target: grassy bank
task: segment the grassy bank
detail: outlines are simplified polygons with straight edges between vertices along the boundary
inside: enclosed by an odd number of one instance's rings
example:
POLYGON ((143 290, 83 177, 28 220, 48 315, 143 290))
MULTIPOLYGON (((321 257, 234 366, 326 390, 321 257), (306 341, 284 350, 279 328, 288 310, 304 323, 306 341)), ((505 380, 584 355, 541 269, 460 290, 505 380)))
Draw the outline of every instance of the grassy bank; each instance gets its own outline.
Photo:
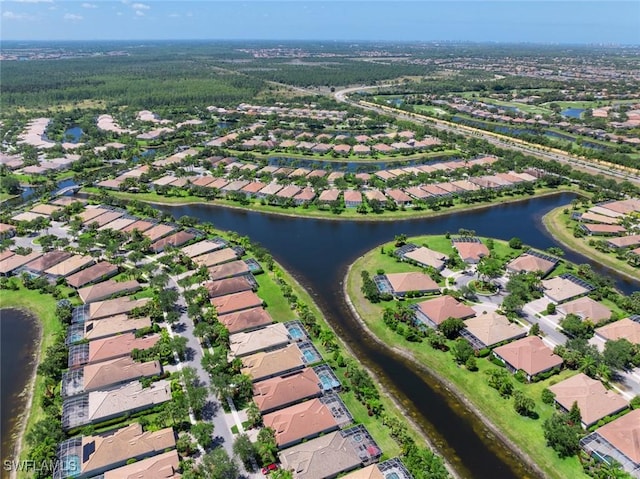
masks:
MULTIPOLYGON (((570 371, 565 371, 546 380, 526 385, 514 381, 515 388, 521 390, 536 403, 535 409, 540 418, 534 419, 521 416, 515 412, 512 401, 503 399, 496 390, 488 386, 484 372, 499 367, 485 359, 477 360, 479 371, 471 372, 457 365, 451 353, 435 350, 425 343, 411 343, 389 329, 382 320, 383 308, 390 303, 373 304, 366 299, 361 291, 361 273, 364 269, 373 274, 387 256, 381 254, 379 246, 358 259, 353 265, 346 279, 346 291, 358 314, 372 334, 389 347, 395 347, 409 354, 412 359, 425 366, 474 408, 481 417, 493 425, 497 431, 539 467, 547 477, 560 478, 581 478, 586 477, 577 458, 559 459, 555 452, 547 446, 543 434, 542 423, 554 413, 554 407, 543 403, 540 398, 543 389, 575 373, 570 371)), ((437 249, 436 237, 409 238, 409 241, 419 244, 425 242, 437 249)), ((412 269, 409 265, 403 264, 405 272, 412 269)), ((386 244, 385 250, 393 246, 386 244)))
POLYGON ((590 237, 576 238, 573 234, 573 229, 577 222, 571 219, 571 206, 569 205, 563 207, 559 207, 546 214, 543 218, 543 223, 548 232, 559 242, 564 246, 577 252, 597 262, 602 264, 631 279, 636 281, 640 274, 640 270, 630 265, 625 261, 617 259, 614 255, 602 252, 591 246, 587 243, 591 239, 603 239, 596 237, 590 237), (565 214, 564 209, 569 209, 569 213, 565 214))
MULTIPOLYGON (((38 320, 40 332, 40 339, 38 347, 38 363, 49 346, 53 344, 55 337, 65 328, 55 316, 56 300, 50 295, 42 294, 35 290, 29 290, 21 286, 17 291, 3 290, 0 294, 0 309, 11 308, 25 310, 34 315, 38 320)), ((42 376, 36 375, 34 370, 35 381, 32 380, 25 410, 29 415, 23 419, 23 432, 18 439, 19 456, 21 460, 27 460, 29 450, 24 441, 24 432, 30 430, 34 424, 45 417, 44 412, 41 407, 41 399, 45 392, 45 382, 42 376)), ((28 477, 27 473, 22 471, 21 476, 28 477)))
MULTIPOLYGON (((133 201, 134 200, 162 205, 176 206, 196 204, 207 204, 258 212, 293 217, 335 220, 366 221, 392 221, 406 219, 426 218, 439 216, 459 211, 466 211, 485 208, 495 205, 504 204, 552 195, 564 192, 582 193, 576 185, 559 188, 537 188, 534 195, 519 194, 500 197, 490 202, 467 204, 457 201, 453 206, 435 210, 426 210, 416 211, 411 209, 391 211, 386 210, 379 214, 372 213, 364 214, 357 213, 355 208, 348 208, 336 215, 327 209, 320 209, 316 206, 305 207, 284 208, 279 206, 263 205, 258 202, 253 202, 245 206, 233 201, 222 199, 217 199, 210 201, 192 195, 174 196, 170 197, 159 195, 155 192, 143 193, 137 193, 114 191, 109 191, 109 194, 116 198, 133 201)), ((99 194, 101 190, 95 187, 85 187, 80 192, 95 195, 99 194)))

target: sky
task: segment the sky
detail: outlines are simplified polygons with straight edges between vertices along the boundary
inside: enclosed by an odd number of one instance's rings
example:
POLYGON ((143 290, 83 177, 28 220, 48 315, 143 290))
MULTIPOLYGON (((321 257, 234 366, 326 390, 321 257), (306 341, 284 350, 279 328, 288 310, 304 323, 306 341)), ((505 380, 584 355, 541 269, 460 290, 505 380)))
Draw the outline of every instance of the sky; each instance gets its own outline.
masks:
POLYGON ((0 0, 0 40, 167 40, 190 39, 241 40, 249 39, 280 40, 398 41, 445 41, 594 44, 640 44, 640 0, 627 1, 607 0, 594 1, 572 0, 451 0, 447 1, 305 0, 274 1, 210 0, 181 1, 171 0, 98 0, 76 1, 52 0, 0 0))

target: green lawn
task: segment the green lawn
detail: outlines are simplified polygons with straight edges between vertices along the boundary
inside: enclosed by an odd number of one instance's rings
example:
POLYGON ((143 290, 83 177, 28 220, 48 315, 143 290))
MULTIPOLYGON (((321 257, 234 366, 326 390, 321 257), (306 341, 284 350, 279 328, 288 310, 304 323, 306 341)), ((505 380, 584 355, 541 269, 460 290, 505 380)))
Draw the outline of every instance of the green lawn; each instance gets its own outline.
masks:
POLYGON ((578 252, 626 276, 636 279, 640 273, 638 269, 632 266, 625 261, 618 260, 613 253, 607 253, 597 250, 593 247, 589 246, 588 242, 592 237, 577 238, 573 236, 573 228, 578 223, 570 218, 571 210, 571 205, 566 205, 555 209, 546 214, 543 218, 543 223, 545 227, 554 238, 567 248, 578 252), (564 213, 564 209, 569 209, 569 214, 564 213))
MULTIPOLYGON (((539 396, 543 388, 576 373, 571 371, 564 371, 559 375, 538 383, 530 384, 521 384, 514 381, 516 387, 535 400, 539 418, 535 420, 521 416, 514 411, 512 401, 501 398, 497 392, 486 384, 484 371, 499 367, 485 359, 478 359, 479 372, 470 372, 456 365, 450 352, 442 352, 434 350, 425 343, 410 343, 386 327, 381 319, 384 304, 372 304, 364 298, 361 291, 361 280, 360 271, 374 269, 386 259, 380 254, 380 248, 376 248, 357 260, 347 279, 347 291, 358 312, 374 335, 390 347, 398 347, 411 353, 416 361, 425 365, 439 377, 444 379, 455 390, 471 401, 480 412, 522 450, 536 462, 548 477, 561 478, 581 478, 585 476, 577 458, 560 460, 551 448, 546 447, 541 425, 553 413, 553 408, 542 403, 539 396)), ((409 241, 416 242, 417 238, 410 238, 409 241)))

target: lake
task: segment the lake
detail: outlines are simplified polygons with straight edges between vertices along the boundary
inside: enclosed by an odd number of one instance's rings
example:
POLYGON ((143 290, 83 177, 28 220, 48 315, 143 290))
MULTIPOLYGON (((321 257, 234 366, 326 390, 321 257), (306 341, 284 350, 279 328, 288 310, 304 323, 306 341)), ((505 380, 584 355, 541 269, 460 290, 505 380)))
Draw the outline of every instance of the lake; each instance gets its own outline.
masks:
POLYGON ((76 126, 65 130, 65 131, 63 136, 64 140, 68 142, 73 144, 77 144, 84 133, 80 127, 76 126))
MULTIPOLYGON (((1 394, 0 421, 2 460, 13 459, 15 444, 14 436, 19 432, 21 418, 27 398, 23 393, 29 382, 31 373, 35 365, 36 342, 38 334, 38 327, 35 318, 21 310, 11 309, 1 309, 0 314, 0 388, 1 394)), ((9 477, 8 473, 2 469, 2 478, 9 477)))
MULTIPOLYGON (((462 404, 433 377, 396 353, 370 339, 348 309, 342 293, 342 282, 348 265, 367 251, 393 239, 396 234, 418 235, 457 232, 460 228, 473 229, 480 235, 506 239, 521 237, 526 244, 543 249, 558 245, 542 226, 541 218, 549 210, 569 203, 576 196, 567 192, 556 195, 532 199, 510 204, 430 218, 389 222, 334 221, 286 217, 218 207, 211 205, 157 206, 161 210, 178 218, 186 214, 213 223, 218 229, 235 231, 257 241, 270 250, 276 260, 289 270, 311 294, 336 332, 346 343, 358 358, 405 408, 411 416, 433 440, 464 477, 503 479, 531 477, 533 473, 462 404)), ((627 280, 593 263, 594 270, 613 276, 619 289, 628 294, 639 288, 638 283, 627 280)), ((589 262, 575 253, 567 252, 566 258, 577 263, 589 262)))

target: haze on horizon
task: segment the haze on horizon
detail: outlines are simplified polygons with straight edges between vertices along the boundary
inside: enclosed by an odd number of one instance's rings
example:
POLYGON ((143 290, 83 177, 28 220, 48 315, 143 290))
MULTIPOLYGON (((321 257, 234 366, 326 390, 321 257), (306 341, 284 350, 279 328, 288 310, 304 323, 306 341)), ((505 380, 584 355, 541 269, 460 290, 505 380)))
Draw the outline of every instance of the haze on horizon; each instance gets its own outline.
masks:
POLYGON ((38 41, 85 40, 259 40, 384 41, 397 42, 430 41, 636 45, 640 44, 640 1, 527 0, 496 1, 471 0, 457 1, 397 1, 355 0, 344 2, 336 0, 302 1, 252 1, 100 0, 74 1, 46 0, 2 0, 0 23, 2 40, 38 41))

